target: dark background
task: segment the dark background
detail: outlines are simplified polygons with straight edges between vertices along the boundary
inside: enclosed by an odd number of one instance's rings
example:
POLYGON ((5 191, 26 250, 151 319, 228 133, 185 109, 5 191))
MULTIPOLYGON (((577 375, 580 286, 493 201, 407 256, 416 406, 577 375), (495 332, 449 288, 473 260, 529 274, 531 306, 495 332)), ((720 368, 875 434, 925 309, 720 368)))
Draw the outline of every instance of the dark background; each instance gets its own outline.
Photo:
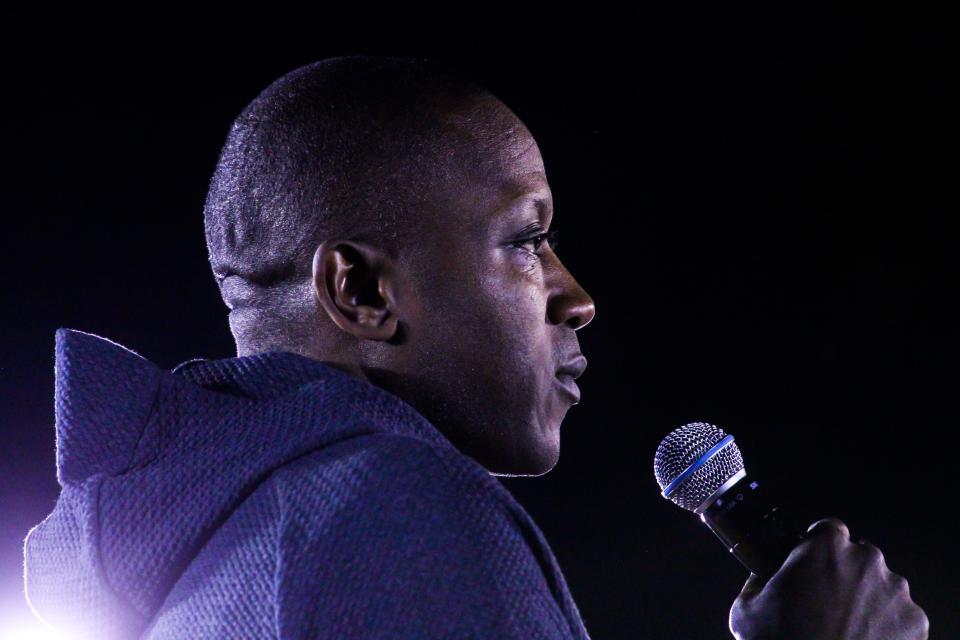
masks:
POLYGON ((955 33, 944 16, 681 10, 531 12, 452 5, 439 15, 407 8, 395 12, 210 8, 201 13, 53 14, 6 12, 2 28, 2 261, 3 295, 0 349, 1 611, 8 629, 27 614, 21 593, 21 540, 52 508, 55 498, 53 396, 54 330, 65 325, 107 337, 168 368, 190 358, 235 356, 225 314, 206 260, 201 210, 208 182, 232 118, 269 82, 293 68, 324 57, 356 53, 435 56, 490 88, 520 116, 539 142, 554 195, 560 257, 596 302, 597 317, 578 334, 591 366, 580 380, 583 398, 564 421, 561 462, 545 477, 501 479, 544 530, 593 638, 728 638, 727 611, 747 576, 693 516, 662 499, 652 473, 653 452, 664 434, 687 421, 708 420, 735 434, 750 472, 776 490, 804 518, 834 515, 881 548, 891 569, 909 578, 912 594, 931 619, 931 638, 957 637, 960 586, 955 509, 956 262, 958 149, 955 33))

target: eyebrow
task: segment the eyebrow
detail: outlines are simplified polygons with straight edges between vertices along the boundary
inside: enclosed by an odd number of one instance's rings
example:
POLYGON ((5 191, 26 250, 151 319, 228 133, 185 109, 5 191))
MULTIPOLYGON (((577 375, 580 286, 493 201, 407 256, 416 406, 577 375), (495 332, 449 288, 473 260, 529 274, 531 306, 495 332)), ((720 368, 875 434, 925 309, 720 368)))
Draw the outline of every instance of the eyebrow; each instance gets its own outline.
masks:
POLYGON ((517 211, 526 210, 527 206, 533 205, 541 222, 545 223, 548 213, 552 208, 550 204, 550 199, 538 195, 534 197, 532 194, 537 192, 526 192, 517 196, 511 200, 511 205, 505 208, 505 212, 510 213, 517 211))
POLYGON ((545 221, 547 215, 548 203, 546 199, 540 198, 538 197, 533 201, 538 213, 538 217, 545 221))

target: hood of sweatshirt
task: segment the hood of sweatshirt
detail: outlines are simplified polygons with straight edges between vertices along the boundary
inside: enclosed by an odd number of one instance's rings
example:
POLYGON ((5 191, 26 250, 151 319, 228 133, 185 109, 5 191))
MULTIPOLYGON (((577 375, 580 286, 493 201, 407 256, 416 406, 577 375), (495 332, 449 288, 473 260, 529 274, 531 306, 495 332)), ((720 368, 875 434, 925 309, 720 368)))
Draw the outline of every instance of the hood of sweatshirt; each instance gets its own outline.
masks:
POLYGON ((136 637, 157 613, 171 587, 222 522, 274 469, 296 458, 343 439, 382 432, 408 435, 442 447, 455 448, 425 417, 399 397, 328 364, 295 353, 279 351, 215 360, 193 358, 167 371, 129 349, 100 336, 64 327, 55 333, 55 413, 58 480, 63 490, 51 515, 30 531, 24 543, 26 597, 37 615, 55 627, 70 629, 100 628, 106 637, 136 637))

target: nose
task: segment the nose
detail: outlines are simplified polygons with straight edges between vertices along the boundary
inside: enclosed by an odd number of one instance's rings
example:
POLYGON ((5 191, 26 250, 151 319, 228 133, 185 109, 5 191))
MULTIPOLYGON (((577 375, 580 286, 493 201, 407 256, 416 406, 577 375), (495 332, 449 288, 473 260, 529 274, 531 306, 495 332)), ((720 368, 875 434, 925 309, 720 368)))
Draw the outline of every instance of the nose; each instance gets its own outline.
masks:
POLYGON ((574 330, 578 330, 591 322, 595 315, 595 308, 594 301, 566 269, 563 286, 548 301, 548 316, 551 322, 557 324, 565 323, 571 326, 574 330))

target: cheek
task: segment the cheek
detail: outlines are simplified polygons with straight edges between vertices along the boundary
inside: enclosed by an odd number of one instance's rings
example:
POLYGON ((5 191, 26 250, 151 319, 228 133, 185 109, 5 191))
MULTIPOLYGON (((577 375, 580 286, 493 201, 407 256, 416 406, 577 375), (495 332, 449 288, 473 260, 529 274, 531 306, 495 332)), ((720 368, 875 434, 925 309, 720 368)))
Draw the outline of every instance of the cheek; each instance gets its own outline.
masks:
POLYGON ((523 249, 511 248, 505 250, 505 255, 502 261, 501 276, 505 281, 510 281, 519 286, 526 286, 543 287, 543 266, 540 258, 523 249))
MULTIPOLYGON (((482 330, 487 336, 491 344, 500 344, 514 353, 528 365, 536 364, 527 360, 532 357, 540 357, 540 352, 549 345, 546 334, 545 317, 545 309, 538 289, 529 285, 510 283, 490 292, 485 301, 489 312, 485 314, 485 326, 482 330)), ((525 370, 530 371, 529 365, 525 370)))
POLYGON ((421 292, 427 314, 424 339, 432 343, 439 352, 461 351, 457 358, 482 366, 485 361, 492 367, 498 367, 507 375, 527 375, 544 367, 544 357, 550 357, 546 323, 546 297, 544 291, 542 271, 539 261, 527 252, 513 248, 471 253, 469 248, 461 247, 460 259, 445 266, 442 276, 436 271, 425 277, 426 286, 421 292))
POLYGON ((496 259, 489 263, 485 269, 480 272, 477 282, 481 291, 491 298, 491 303, 502 309, 508 309, 523 313, 530 314, 543 304, 542 298, 545 287, 542 265, 540 259, 524 250, 513 248, 496 251, 496 259))

